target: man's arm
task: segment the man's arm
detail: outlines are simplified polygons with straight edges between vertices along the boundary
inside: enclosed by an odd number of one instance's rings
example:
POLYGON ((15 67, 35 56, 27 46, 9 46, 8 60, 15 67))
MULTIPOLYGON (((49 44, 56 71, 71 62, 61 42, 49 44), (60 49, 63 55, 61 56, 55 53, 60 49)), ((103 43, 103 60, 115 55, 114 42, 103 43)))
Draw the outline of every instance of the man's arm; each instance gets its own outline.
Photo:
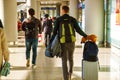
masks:
POLYGON ((25 31, 26 31, 26 22, 23 22, 22 25, 22 30, 25 31))
POLYGON ((74 21, 74 27, 77 33, 78 33, 82 36, 87 37, 87 34, 84 32, 83 31, 79 26, 76 20, 74 18, 73 23, 74 21))
POLYGON ((39 34, 43 33, 42 32, 42 27, 40 19, 38 23, 39 30, 39 34))
POLYGON ((59 27, 59 23, 58 18, 54 23, 53 35, 52 36, 50 42, 51 43, 54 39, 57 33, 59 27))

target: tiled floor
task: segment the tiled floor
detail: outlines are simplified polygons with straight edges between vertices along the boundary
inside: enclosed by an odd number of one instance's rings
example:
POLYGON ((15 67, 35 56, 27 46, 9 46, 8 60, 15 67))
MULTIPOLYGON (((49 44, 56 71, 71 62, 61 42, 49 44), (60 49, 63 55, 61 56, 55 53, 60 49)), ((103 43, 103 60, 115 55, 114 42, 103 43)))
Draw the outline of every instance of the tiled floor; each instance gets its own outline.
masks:
MULTIPOLYGON (((45 47, 38 47, 38 51, 37 64, 37 68, 33 70, 32 68, 26 68, 25 66, 26 62, 25 55, 25 47, 10 47, 9 49, 11 53, 10 54, 11 71, 10 75, 9 75, 6 77, 1 77, 2 79, 0 80, 63 80, 62 74, 61 59, 59 58, 51 58, 45 57, 44 53, 45 49, 45 47)), ((110 48, 99 48, 99 59, 100 67, 99 76, 99 80, 120 80, 120 57, 117 56, 112 53, 110 48)), ((81 68, 82 52, 82 48, 77 48, 75 49, 74 58, 74 72, 72 78, 72 80, 82 80, 81 77, 81 68)))

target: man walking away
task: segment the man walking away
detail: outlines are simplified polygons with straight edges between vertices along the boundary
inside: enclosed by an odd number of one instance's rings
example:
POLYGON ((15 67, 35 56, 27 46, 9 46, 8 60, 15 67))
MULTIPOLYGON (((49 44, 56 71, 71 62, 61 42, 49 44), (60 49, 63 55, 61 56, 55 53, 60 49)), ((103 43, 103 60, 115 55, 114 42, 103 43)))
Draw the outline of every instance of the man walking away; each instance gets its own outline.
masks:
POLYGON ((45 44, 46 48, 49 43, 51 36, 52 30, 53 30, 52 26, 52 22, 49 18, 48 20, 49 15, 47 14, 45 14, 45 21, 43 23, 43 27, 42 25, 44 33, 45 44))
POLYGON ((32 68, 35 68, 36 66, 36 61, 37 53, 38 39, 38 34, 41 33, 41 22, 39 21, 40 20, 34 17, 35 12, 33 8, 31 8, 28 10, 29 14, 30 17, 26 19, 23 23, 22 28, 23 31, 25 31, 25 37, 26 51, 26 61, 27 59, 26 67, 29 67, 30 65, 30 55, 31 47, 33 52, 32 59, 32 68))
POLYGON ((51 43, 54 39, 56 35, 57 34, 59 38, 60 44, 61 42, 62 54, 62 64, 63 74, 64 80, 71 80, 71 76, 73 72, 73 55, 75 47, 75 43, 76 39, 75 35, 75 31, 81 35, 82 36, 86 38, 87 36, 80 28, 78 24, 76 19, 68 15, 69 9, 69 7, 67 6, 62 6, 62 10, 61 13, 62 11, 62 16, 56 19, 56 20, 54 24, 54 28, 52 37, 50 41, 50 45, 51 43), (67 59, 69 62, 69 70, 68 68, 67 63, 67 59))

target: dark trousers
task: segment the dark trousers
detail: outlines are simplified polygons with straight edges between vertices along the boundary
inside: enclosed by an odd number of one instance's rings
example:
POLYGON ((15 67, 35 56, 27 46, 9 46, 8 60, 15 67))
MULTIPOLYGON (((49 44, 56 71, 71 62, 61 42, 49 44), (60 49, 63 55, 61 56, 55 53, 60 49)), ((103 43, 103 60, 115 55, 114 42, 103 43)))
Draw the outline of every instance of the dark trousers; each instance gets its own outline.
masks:
POLYGON ((63 74, 64 80, 68 80, 68 76, 70 72, 71 75, 73 72, 73 63, 74 65, 73 59, 73 55, 75 47, 75 43, 74 42, 72 43, 67 43, 61 44, 62 52, 62 64, 63 74), (69 64, 68 66, 67 64, 67 60, 69 63, 69 64), (69 69, 68 68, 69 65, 69 69))
POLYGON ((30 59, 30 56, 31 46, 32 48, 33 53, 32 58, 32 64, 36 64, 37 51, 38 43, 38 38, 34 39, 26 39, 26 43, 25 41, 26 45, 26 59, 30 59))
POLYGON ((45 38, 44 36, 45 42, 45 43, 46 48, 49 43, 51 36, 51 34, 46 34, 45 32, 45 38))

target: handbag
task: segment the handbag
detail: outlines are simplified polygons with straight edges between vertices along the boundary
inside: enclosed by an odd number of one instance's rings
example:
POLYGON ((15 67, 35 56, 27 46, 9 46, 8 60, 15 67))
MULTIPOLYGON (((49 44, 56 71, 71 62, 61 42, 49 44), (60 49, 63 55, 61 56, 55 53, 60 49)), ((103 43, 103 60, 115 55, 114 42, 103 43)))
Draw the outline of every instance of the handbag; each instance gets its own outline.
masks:
POLYGON ((1 76, 8 76, 6 75, 10 74, 10 63, 8 62, 4 62, 3 67, 2 65, 2 69, 0 73, 1 76))

